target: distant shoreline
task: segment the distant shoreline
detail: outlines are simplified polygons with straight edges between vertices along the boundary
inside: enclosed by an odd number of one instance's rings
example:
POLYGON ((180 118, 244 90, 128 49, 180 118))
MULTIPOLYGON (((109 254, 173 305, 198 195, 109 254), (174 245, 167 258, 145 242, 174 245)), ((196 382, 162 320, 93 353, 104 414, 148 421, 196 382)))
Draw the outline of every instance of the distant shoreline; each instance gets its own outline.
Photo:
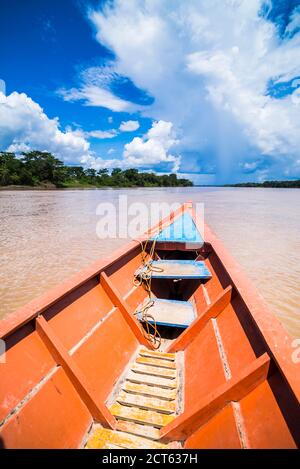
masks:
POLYGON ((98 170, 91 168, 84 168, 80 166, 67 166, 50 153, 36 150, 22 153, 22 157, 10 152, 0 152, 0 190, 46 190, 77 189, 83 190, 110 189, 138 188, 151 187, 208 187, 285 188, 300 188, 300 179, 290 180, 268 180, 261 183, 257 182, 246 182, 223 184, 201 184, 197 185, 185 178, 178 178, 177 173, 168 173, 140 172, 135 168, 123 169, 115 167, 110 172, 106 167, 98 170))
POLYGON ((52 153, 36 151, 24 152, 21 157, 11 152, 0 152, 0 186, 7 190, 16 188, 16 190, 31 190, 32 188, 40 190, 69 189, 93 189, 105 187, 114 187, 118 188, 129 187, 182 187, 193 186, 192 182, 184 178, 177 178, 177 174, 173 173, 167 174, 159 174, 152 172, 140 172, 135 168, 123 169, 116 167, 110 171, 106 168, 99 169, 98 171, 92 168, 85 168, 81 166, 68 166, 51 154, 52 153))
POLYGON ((24 191, 30 190, 39 191, 49 190, 53 191, 60 190, 81 189, 97 189, 100 187, 86 185, 88 186, 81 185, 69 187, 64 187, 60 188, 55 186, 55 185, 50 184, 47 184, 43 185, 36 186, 22 185, 16 185, 0 186, 0 191, 7 191, 11 190, 24 191))
POLYGON ((258 188, 300 188, 300 180, 272 180, 270 181, 264 181, 263 183, 259 183, 251 182, 245 183, 227 184, 222 187, 233 187, 258 188))
MULTIPOLYGON (((11 191, 9 190, 18 191, 43 191, 48 190, 55 191, 82 190, 92 190, 115 189, 128 189, 159 188, 173 188, 170 186, 130 186, 132 187, 124 186, 106 186, 80 185, 74 185, 67 187, 57 187, 53 184, 49 183, 50 184, 42 184, 37 186, 21 185, 14 185, 0 186, 0 191, 11 191)), ((300 189, 300 180, 296 181, 279 181, 285 183, 285 185, 275 185, 280 182, 274 181, 274 185, 262 183, 241 183, 237 184, 213 185, 195 185, 189 187, 200 188, 200 187, 207 188, 261 188, 266 189, 270 188, 287 189, 300 189)), ((183 186, 173 186, 176 187, 185 187, 183 186)))

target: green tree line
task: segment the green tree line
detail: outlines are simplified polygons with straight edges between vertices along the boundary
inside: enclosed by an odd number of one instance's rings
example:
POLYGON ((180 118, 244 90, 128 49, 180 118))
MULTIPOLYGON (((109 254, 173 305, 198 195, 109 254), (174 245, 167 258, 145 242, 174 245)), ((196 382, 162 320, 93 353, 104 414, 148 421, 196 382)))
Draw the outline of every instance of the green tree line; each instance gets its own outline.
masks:
POLYGON ((250 182, 244 183, 240 183, 229 185, 225 185, 228 187, 251 187, 272 188, 300 188, 300 181, 299 179, 297 180, 285 180, 281 181, 277 180, 265 181, 261 183, 250 182))
POLYGON ((108 169, 101 169, 97 171, 94 169, 86 169, 80 166, 66 166, 58 159, 50 153, 37 151, 23 152, 22 155, 17 157, 14 153, 4 152, 0 152, 0 186, 16 185, 29 186, 39 186, 47 184, 51 184, 58 188, 77 187, 150 187, 161 186, 165 187, 190 186, 194 184, 187 179, 183 179, 177 178, 176 174, 160 175, 151 172, 140 172, 134 168, 123 170, 119 168, 115 168, 109 173, 108 169))

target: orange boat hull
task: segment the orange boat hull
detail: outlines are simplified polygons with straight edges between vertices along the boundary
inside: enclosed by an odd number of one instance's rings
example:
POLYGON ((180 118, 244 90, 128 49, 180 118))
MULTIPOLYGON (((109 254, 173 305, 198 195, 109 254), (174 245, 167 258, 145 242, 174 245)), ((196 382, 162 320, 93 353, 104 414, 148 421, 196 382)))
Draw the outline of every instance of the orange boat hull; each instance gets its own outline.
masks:
MULTIPOLYGON (((140 325, 133 313, 147 295, 142 286, 134 287, 132 281, 134 273, 140 266, 141 248, 139 242, 132 242, 108 258, 99 261, 64 284, 25 306, 1 322, 0 336, 6 343, 6 363, 0 364, 0 441, 3 448, 75 448, 84 447, 90 427, 96 422, 104 429, 116 429, 118 422, 109 409, 108 402, 116 384, 142 346, 151 350, 140 325)), ((188 299, 194 301, 197 316, 193 323, 166 346, 165 352, 182 356, 182 369, 184 388, 181 412, 159 430, 161 443, 178 442, 183 448, 298 448, 300 439, 300 413, 299 409, 300 387, 299 365, 293 362, 293 340, 265 305, 239 267, 209 228, 205 226, 205 243, 201 252, 213 277, 204 284, 196 285, 188 299)), ((182 209, 191 212, 197 224, 197 219, 188 203, 182 209)))

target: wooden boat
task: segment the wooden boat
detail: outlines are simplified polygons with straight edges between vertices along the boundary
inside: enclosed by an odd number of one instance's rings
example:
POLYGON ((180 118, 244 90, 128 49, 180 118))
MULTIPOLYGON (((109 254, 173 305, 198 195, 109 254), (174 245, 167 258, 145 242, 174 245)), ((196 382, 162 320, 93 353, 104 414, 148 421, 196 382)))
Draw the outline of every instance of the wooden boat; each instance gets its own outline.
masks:
POLYGON ((187 203, 147 233, 148 244, 133 241, 107 258, 101 260, 42 297, 33 301, 2 321, 0 326, 1 336, 6 345, 6 363, 0 363, 0 440, 2 448, 297 448, 300 440, 300 415, 299 410, 300 382, 299 363, 293 359, 293 340, 269 310, 241 270, 206 224, 203 233, 191 203, 187 203), (177 224, 190 220, 194 238, 166 235, 166 229, 177 224), (160 348, 156 349, 158 336, 147 335, 150 325, 161 334, 160 348), (148 295, 149 278, 151 282, 151 306, 144 308, 148 295))

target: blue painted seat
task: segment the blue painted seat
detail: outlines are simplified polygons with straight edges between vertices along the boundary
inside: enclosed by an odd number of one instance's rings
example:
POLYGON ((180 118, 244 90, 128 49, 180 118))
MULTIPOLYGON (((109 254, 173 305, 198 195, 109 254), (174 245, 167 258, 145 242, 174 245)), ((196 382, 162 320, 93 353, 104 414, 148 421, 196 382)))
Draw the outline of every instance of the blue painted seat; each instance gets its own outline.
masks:
MULTIPOLYGON (((158 279, 196 279, 207 280, 211 278, 211 274, 204 261, 186 260, 159 260, 157 261, 153 261, 149 264, 153 269, 151 272, 151 277, 158 279)), ((148 268, 143 266, 134 273, 136 277, 140 276, 143 277, 143 272, 147 273, 148 268)))
POLYGON ((191 249, 198 249, 202 247, 204 243, 203 239, 197 228, 193 219, 189 213, 185 212, 171 224, 160 232, 149 239, 153 241, 155 240, 157 244, 163 243, 164 245, 168 243, 175 243, 178 245, 187 245, 191 249))
MULTIPOLYGON (((152 300, 153 304, 147 311, 148 316, 147 319, 149 323, 154 323, 150 316, 153 317, 157 325, 165 326, 182 328, 186 328, 193 322, 196 317, 196 314, 192 304, 188 301, 168 300, 156 298, 152 300)), ((142 314, 139 312, 145 305, 150 300, 146 299, 144 303, 137 308, 136 313, 139 320, 142 321, 142 314)))

